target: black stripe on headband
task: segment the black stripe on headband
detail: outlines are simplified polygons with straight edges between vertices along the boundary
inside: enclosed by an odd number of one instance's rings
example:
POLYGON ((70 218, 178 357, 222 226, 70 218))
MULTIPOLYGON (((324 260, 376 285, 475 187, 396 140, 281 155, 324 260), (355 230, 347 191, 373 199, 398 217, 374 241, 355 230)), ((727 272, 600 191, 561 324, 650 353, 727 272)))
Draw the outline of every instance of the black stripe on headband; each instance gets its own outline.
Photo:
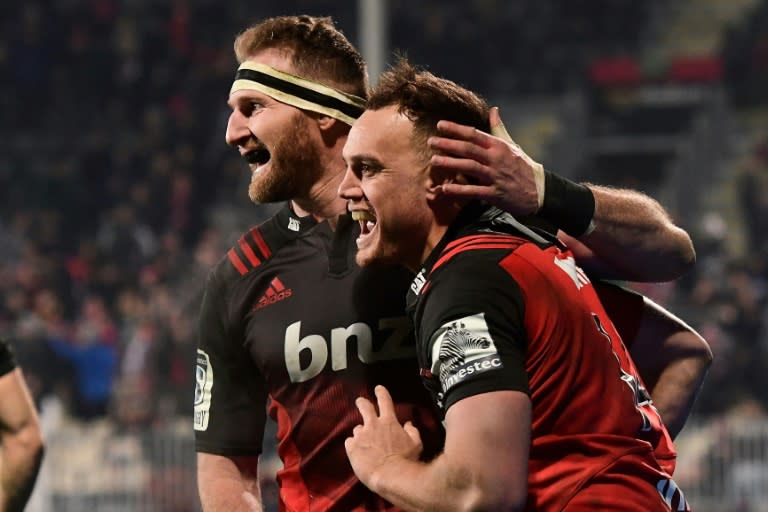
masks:
POLYGON ((240 79, 253 81, 284 92, 302 99, 322 106, 328 108, 337 110, 355 119, 359 117, 363 113, 364 109, 360 107, 350 104, 336 98, 320 93, 304 87, 261 72, 249 69, 240 69, 236 72, 235 81, 240 79))

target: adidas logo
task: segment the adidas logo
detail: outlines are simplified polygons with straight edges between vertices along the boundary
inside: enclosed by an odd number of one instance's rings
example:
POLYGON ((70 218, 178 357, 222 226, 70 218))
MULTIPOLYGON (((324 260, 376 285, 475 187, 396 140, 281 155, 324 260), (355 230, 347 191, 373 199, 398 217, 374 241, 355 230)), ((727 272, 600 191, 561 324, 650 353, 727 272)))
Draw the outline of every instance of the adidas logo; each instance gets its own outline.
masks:
POLYGON ((282 300, 286 299, 292 296, 292 289, 285 287, 278 277, 275 277, 270 283, 265 293, 261 297, 252 309, 254 311, 258 310, 282 300))

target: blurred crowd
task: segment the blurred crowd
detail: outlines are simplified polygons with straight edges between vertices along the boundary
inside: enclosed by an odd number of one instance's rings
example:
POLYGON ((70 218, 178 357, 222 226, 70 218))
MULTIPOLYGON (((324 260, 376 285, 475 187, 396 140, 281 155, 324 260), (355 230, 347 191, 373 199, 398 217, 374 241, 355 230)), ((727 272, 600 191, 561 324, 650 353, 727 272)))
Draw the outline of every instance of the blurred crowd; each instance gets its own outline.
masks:
MULTIPOLYGON (((0 190, 0 334, 11 339, 38 401, 54 395, 76 419, 110 418, 123 428, 146 426, 191 412, 196 304, 207 272, 242 229, 260 220, 267 212, 246 203, 247 167, 222 140, 228 111, 225 103, 235 64, 230 47, 236 33, 252 21, 268 15, 308 12, 333 15, 355 42, 355 2, 290 1, 274 6, 243 1, 183 0, 161 3, 139 0, 32 0, 0 3, 0 190)), ((582 10, 584 2, 510 2, 479 0, 467 3, 478 22, 457 27, 459 2, 432 10, 429 3, 392 1, 392 45, 408 49, 412 58, 487 94, 557 93, 579 81, 585 61, 599 46, 625 50, 637 44, 638 33, 621 29, 616 16, 638 22, 646 15, 642 1, 602 0, 600 9, 582 10), (513 24, 520 27, 505 47, 494 43, 513 24), (507 67, 497 65, 502 50, 507 67), (595 32, 589 22, 606 26, 595 32)), ((768 272, 768 133, 758 133, 737 171, 747 250, 735 257, 729 249, 729 225, 720 215, 702 215, 700 225, 684 226, 694 235, 699 261, 696 270, 678 282, 646 289, 703 333, 717 355, 695 413, 703 418, 726 413, 738 402, 751 401, 762 412, 768 407, 768 307, 766 291, 768 272)), ((739 32, 737 43, 765 60, 768 35, 750 27, 751 40, 739 32)), ((738 108, 765 108, 765 97, 738 108)))

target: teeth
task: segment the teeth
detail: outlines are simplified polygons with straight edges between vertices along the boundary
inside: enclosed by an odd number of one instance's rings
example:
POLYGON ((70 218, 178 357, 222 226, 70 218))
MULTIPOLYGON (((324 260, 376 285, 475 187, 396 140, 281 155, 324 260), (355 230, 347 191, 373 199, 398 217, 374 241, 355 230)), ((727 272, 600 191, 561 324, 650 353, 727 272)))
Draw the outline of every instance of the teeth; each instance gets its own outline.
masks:
POLYGON ((355 210, 357 211, 352 211, 352 219, 356 221, 368 221, 372 226, 375 219, 369 212, 360 210, 355 210))

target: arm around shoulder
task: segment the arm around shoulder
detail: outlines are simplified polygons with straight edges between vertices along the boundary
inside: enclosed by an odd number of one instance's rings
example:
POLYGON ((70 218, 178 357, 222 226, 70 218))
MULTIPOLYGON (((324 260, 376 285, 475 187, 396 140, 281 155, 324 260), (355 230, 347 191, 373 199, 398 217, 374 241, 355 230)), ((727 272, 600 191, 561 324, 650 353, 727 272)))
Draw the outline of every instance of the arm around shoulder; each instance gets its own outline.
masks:
POLYGON ((596 256, 615 269, 613 277, 625 280, 659 282, 672 280, 680 277, 692 268, 696 260, 695 250, 690 237, 686 231, 674 224, 666 210, 655 200, 639 191, 592 185, 588 185, 595 199, 595 208, 590 229, 585 234, 569 233, 593 251, 596 256))

